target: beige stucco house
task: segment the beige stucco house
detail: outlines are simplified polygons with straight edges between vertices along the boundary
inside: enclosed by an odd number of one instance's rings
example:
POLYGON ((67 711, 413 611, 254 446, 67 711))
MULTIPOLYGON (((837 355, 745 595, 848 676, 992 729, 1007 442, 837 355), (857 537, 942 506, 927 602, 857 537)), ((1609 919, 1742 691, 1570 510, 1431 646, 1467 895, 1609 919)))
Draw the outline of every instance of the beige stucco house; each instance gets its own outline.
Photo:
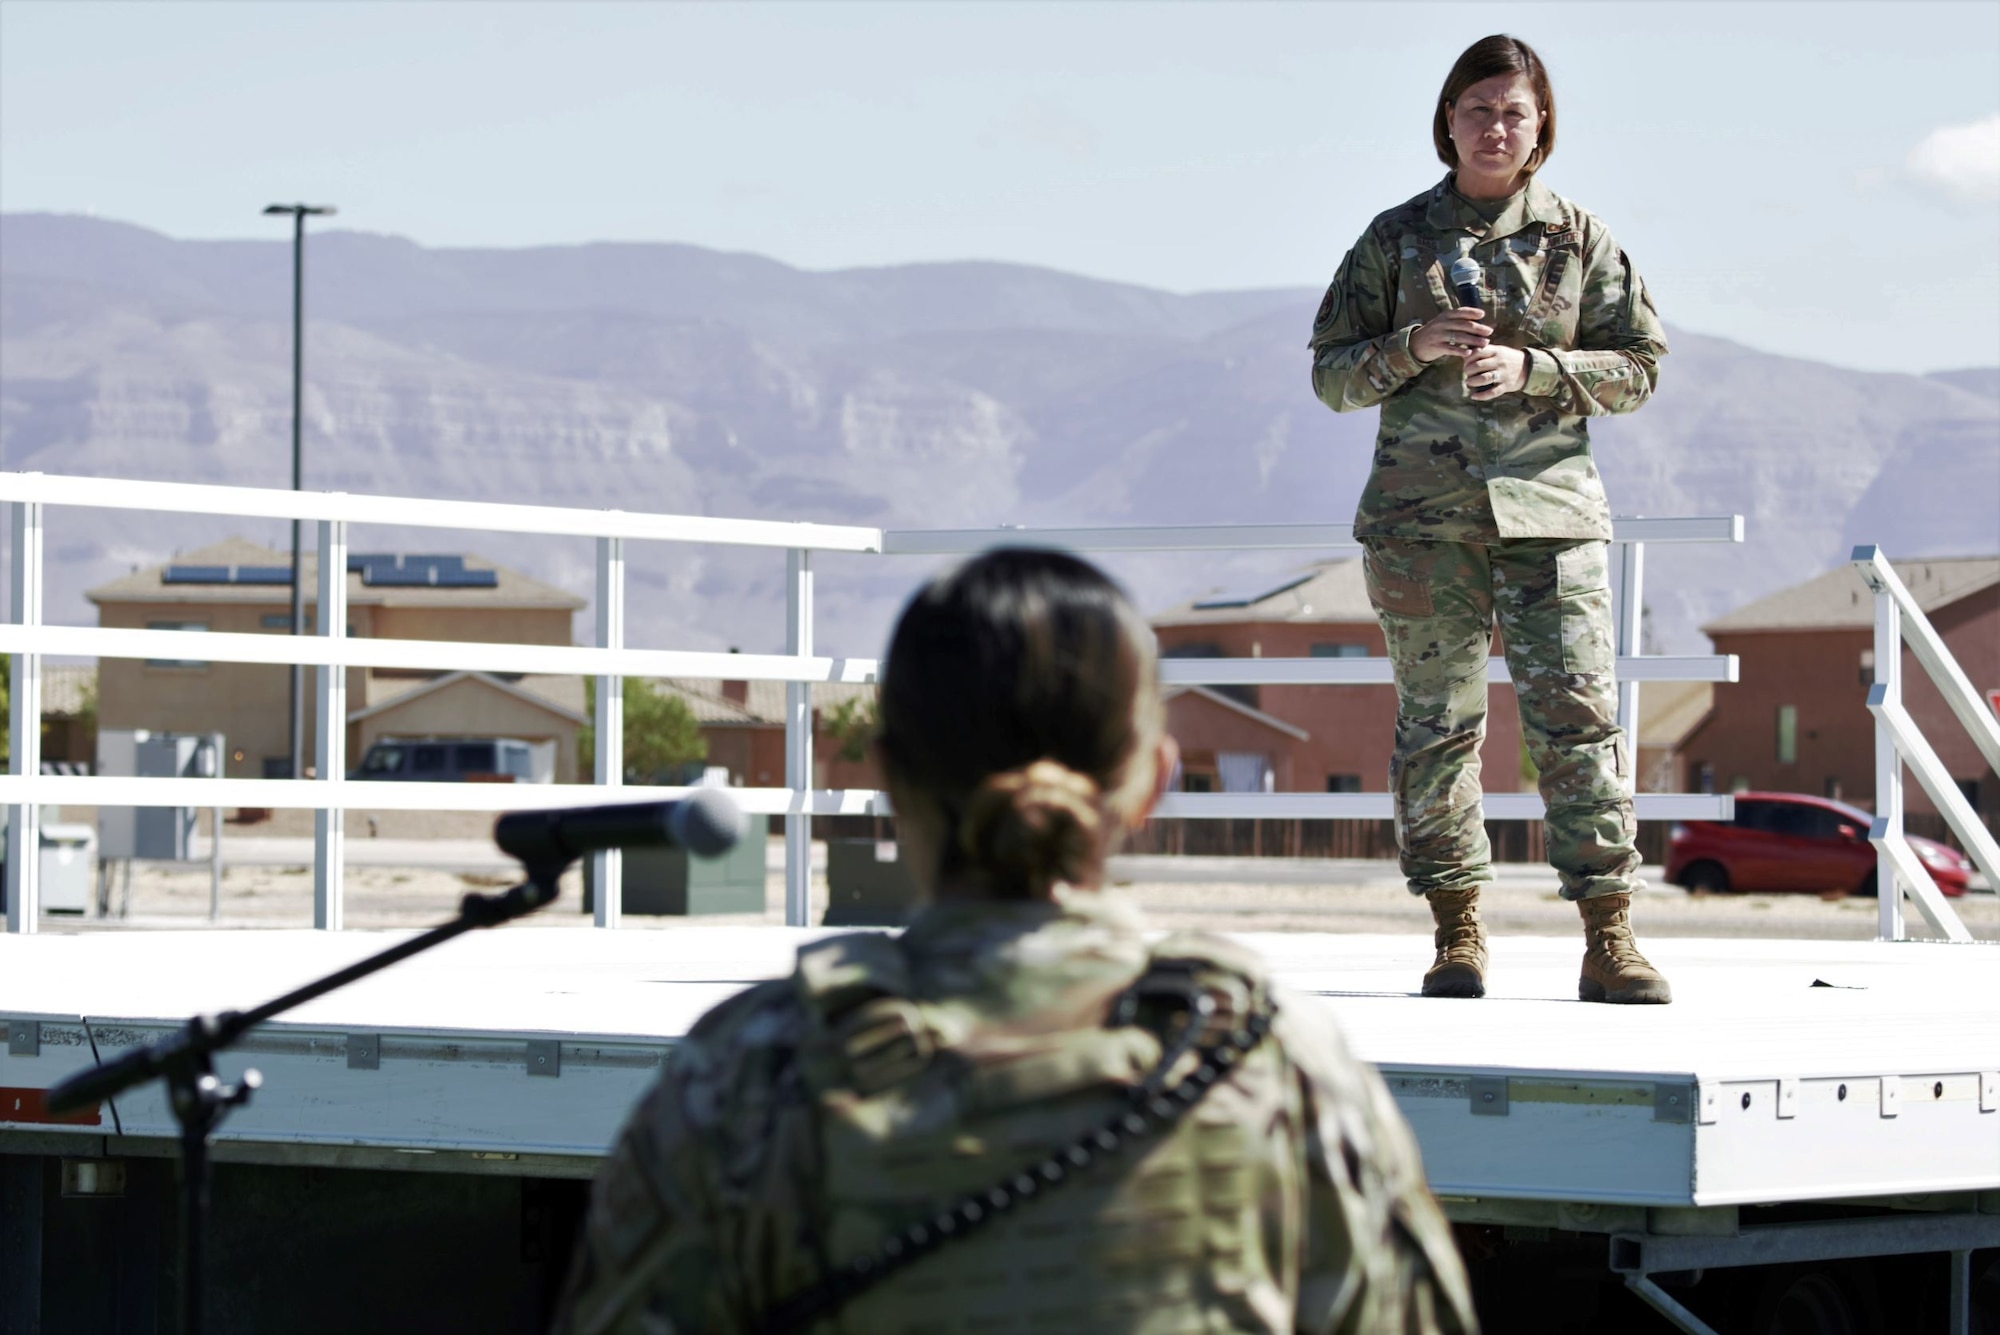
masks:
MULTIPOLYGON (((570 645, 573 619, 584 599, 479 557, 358 554, 350 559, 348 633, 356 637, 570 645)), ((574 778, 576 732, 584 724, 582 679, 349 668, 348 755, 358 765, 368 743, 382 736, 509 736, 554 745, 556 779, 574 778)), ((229 774, 242 778, 285 774, 289 755, 289 667, 266 665, 106 658, 98 666, 98 727, 225 734, 229 774)), ((230 538, 89 590, 103 627, 283 634, 290 628, 289 556, 252 542, 230 538)), ((301 554, 309 632, 315 624, 317 555, 301 554)), ((308 668, 304 716, 307 757, 314 751, 313 675, 308 668)))

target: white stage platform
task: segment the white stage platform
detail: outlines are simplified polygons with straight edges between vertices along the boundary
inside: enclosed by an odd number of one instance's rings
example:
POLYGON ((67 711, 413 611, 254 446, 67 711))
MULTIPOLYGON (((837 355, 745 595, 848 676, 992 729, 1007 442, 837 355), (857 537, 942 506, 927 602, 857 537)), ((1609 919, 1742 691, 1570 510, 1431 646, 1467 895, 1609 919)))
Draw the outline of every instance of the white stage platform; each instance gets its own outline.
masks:
MULTIPOLYGON (((1495 940, 1490 995, 1481 1001, 1424 1000, 1410 993, 1431 955, 1428 937, 1245 934, 1289 986, 1334 1009, 1356 1051, 1379 1065, 1422 1142, 1432 1186, 1441 1196, 1653 1206, 1703 1206, 2000 1189, 2000 948, 1989 945, 1647 939, 1646 950, 1674 982, 1671 1007, 1594 1007, 1573 999, 1581 938, 1495 940)), ((587 1174, 670 1045, 707 1008, 752 982, 788 972, 797 944, 824 933, 758 926, 619 933, 515 927, 469 936, 290 1014, 221 1064, 225 1076, 256 1065, 266 1084, 225 1126, 219 1157, 553 1175, 587 1174)), ((39 1109, 39 1093, 74 1071, 164 1035, 189 1013, 247 1007, 380 949, 405 933, 262 931, 0 936, 0 1148, 75 1136, 79 1154, 135 1148, 175 1132, 158 1087, 131 1093, 84 1125, 55 1125, 39 1109)))

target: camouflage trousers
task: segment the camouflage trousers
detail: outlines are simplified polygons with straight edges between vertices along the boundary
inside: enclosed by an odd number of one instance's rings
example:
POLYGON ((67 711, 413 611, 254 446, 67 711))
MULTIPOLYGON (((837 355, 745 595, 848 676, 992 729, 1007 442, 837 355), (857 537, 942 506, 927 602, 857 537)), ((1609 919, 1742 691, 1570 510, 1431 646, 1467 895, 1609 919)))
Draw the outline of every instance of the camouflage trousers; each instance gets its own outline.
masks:
POLYGON ((1492 881, 1490 846, 1483 825, 1480 773, 1488 696, 1486 672, 1496 622, 1515 687, 1523 735, 1546 806, 1545 844, 1565 898, 1578 899, 1637 890, 1636 822, 1626 784, 1626 741, 1616 722, 1615 657, 1606 543, 1597 540, 1507 539, 1481 544, 1372 537, 1364 539, 1366 584, 1385 636, 1399 696, 1389 787, 1394 796, 1400 864, 1413 893, 1464 888, 1492 881))

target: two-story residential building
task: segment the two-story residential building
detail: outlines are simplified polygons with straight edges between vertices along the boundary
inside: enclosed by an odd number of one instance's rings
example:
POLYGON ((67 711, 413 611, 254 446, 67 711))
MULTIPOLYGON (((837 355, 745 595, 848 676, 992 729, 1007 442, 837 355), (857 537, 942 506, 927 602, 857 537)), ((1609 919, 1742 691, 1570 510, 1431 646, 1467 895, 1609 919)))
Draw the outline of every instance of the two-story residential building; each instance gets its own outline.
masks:
MULTIPOLYGON (((1236 686, 1183 688, 1168 693, 1169 728, 1182 748, 1182 786, 1190 790, 1385 791, 1397 710, 1393 685, 1357 686, 1236 686)), ((1190 600, 1151 618, 1163 657, 1381 657, 1387 654, 1383 635, 1368 599, 1359 557, 1320 562, 1242 594, 1216 594, 1190 600)), ((1488 734, 1482 750, 1482 782, 1488 792, 1517 792, 1522 786, 1520 727, 1510 683, 1489 685, 1488 734)))
MULTIPOLYGON (((1735 653, 1742 660, 1740 681, 1716 688, 1713 709, 1682 744, 1688 785, 1698 791, 1775 790, 1834 796, 1866 807, 1874 804, 1874 724, 1864 702, 1874 680, 1873 595, 1852 565, 1844 563, 1825 574, 1757 600, 1703 627, 1719 653, 1735 653)), ((1893 566, 1978 692, 2000 692, 2000 556, 1895 560, 1893 566)), ((1901 670, 1905 705, 1946 767, 1990 825, 2000 815, 2000 783, 1913 654, 1906 649, 1901 670)), ((1927 794, 1913 781, 1906 784, 1906 805, 1913 813, 1935 812, 1927 794)))
MULTIPOLYGON (((1180 687, 1167 691, 1168 726, 1182 748, 1182 788, 1203 791, 1383 791, 1393 739, 1396 700, 1393 686, 1266 686, 1251 687, 1180 687)), ((1356 558, 1319 563, 1245 595, 1213 595, 1188 601, 1152 619, 1164 657, 1380 657, 1387 652, 1356 558)), ((1655 683, 1642 687, 1636 780, 1641 791, 1683 791, 1684 736, 1711 708, 1715 688, 1707 683, 1655 683)), ((1482 751, 1482 784, 1488 792, 1519 791, 1533 786, 1532 771, 1524 766, 1519 717, 1510 682, 1489 683, 1488 732, 1482 751)), ((1497 631, 1493 653, 1503 653, 1497 631)))
MULTIPOLYGON (((356 553, 349 558, 347 634, 357 637, 570 645, 573 618, 584 599, 475 556, 356 553)), ((369 743, 381 736, 508 736, 541 744, 559 782, 575 778, 575 735, 585 721, 581 678, 416 670, 349 669, 348 755, 357 765, 369 743)), ((281 777, 289 771, 289 667, 211 662, 190 658, 170 660, 104 659, 97 672, 99 728, 225 734, 232 777, 281 777)), ((230 539, 133 572, 89 591, 102 626, 285 635, 291 626, 289 557, 247 540, 230 539)), ((317 557, 301 553, 308 632, 316 625, 317 557)), ((313 754, 315 723, 310 667, 302 712, 308 758, 313 754)))

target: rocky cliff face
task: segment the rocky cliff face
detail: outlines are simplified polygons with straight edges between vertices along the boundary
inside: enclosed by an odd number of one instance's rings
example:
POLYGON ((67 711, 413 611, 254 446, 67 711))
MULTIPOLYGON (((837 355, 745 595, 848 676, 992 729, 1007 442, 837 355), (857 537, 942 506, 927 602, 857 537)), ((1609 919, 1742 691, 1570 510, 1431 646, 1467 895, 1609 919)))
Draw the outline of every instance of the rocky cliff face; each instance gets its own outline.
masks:
MULTIPOLYGON (((432 251, 392 238, 332 232, 308 242, 307 486, 351 491, 918 527, 1036 524, 1347 520, 1365 474, 1374 415, 1326 413, 1306 387, 1305 333, 1318 294, 1305 290, 1179 296, 1015 266, 965 263, 812 275, 763 259, 676 246, 607 245, 506 252, 432 251)), ((1594 423, 1600 464, 1619 514, 1746 514, 1746 548, 1655 548, 1649 568, 1656 643, 1693 652, 1702 620, 1836 563, 1853 541, 1878 541, 1898 556, 2000 550, 2000 409, 1992 370, 1924 377, 1858 374, 1677 331, 1658 397, 1639 415, 1594 423)), ((96 219, 14 214, 0 220, 0 460, 7 469, 281 486, 289 481, 289 242, 191 243, 96 219)), ((631 553, 633 643, 770 650, 782 642, 776 553, 652 546, 631 553)), ((283 526, 80 511, 51 516, 49 614, 59 621, 91 621, 83 588, 229 530, 279 542, 283 526)), ((820 587, 822 647, 870 654, 924 562, 829 557, 820 587)), ((1112 563, 1150 606, 1296 564, 1302 555, 1135 557, 1112 563)), ((371 546, 474 549, 588 594, 588 543, 377 531, 355 536, 371 546)))

